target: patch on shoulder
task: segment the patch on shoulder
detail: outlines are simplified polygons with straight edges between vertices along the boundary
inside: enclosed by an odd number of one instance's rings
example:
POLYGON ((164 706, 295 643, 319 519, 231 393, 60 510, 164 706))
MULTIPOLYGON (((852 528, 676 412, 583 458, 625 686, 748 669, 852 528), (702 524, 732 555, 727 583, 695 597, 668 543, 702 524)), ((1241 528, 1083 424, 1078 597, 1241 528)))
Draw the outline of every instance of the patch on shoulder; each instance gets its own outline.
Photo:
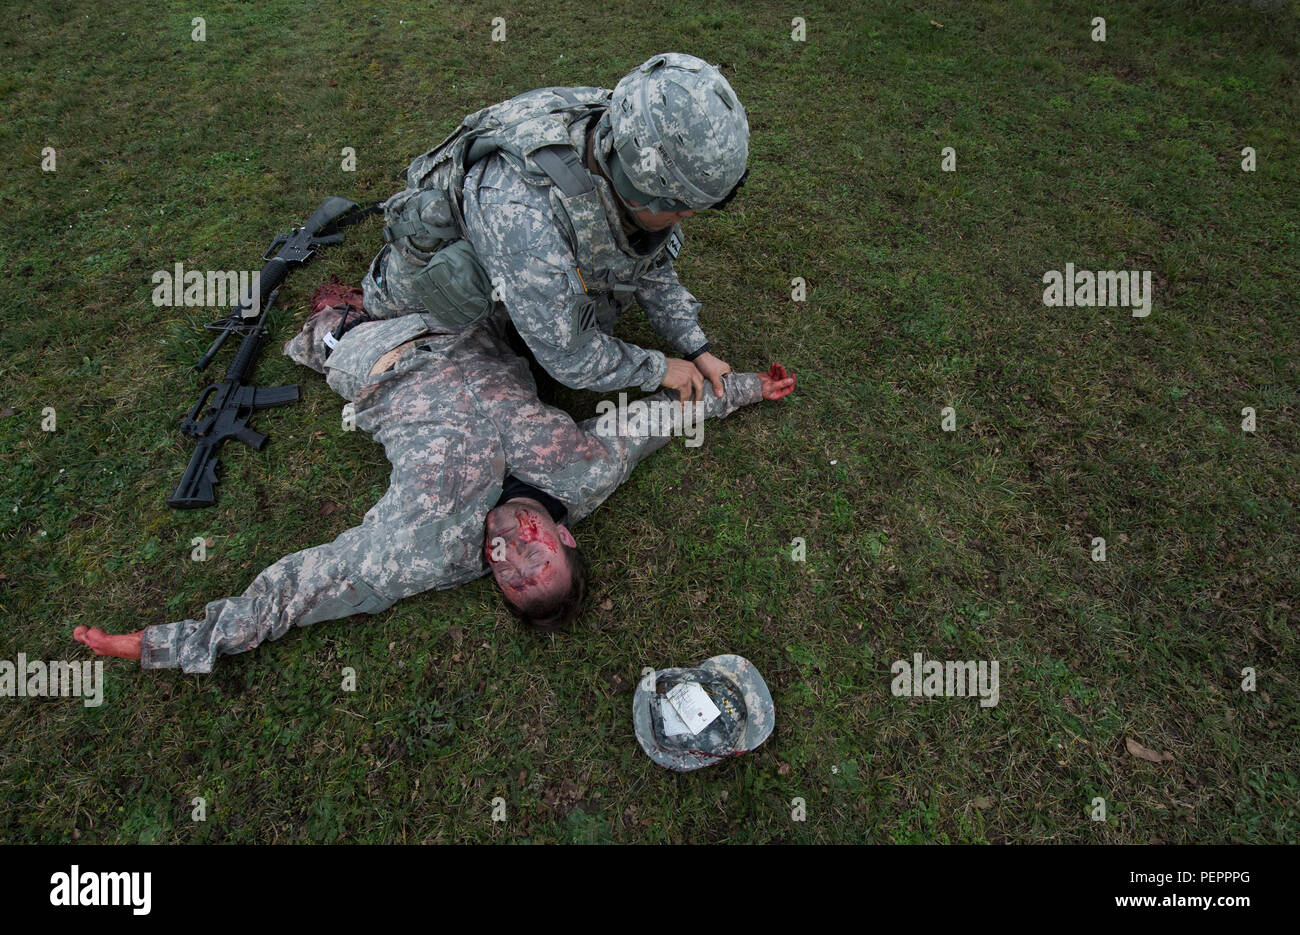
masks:
POLYGON ((667 240, 665 249, 671 259, 675 260, 678 256, 683 246, 684 242, 678 228, 674 227, 667 240))
POLYGON ((584 344, 592 338, 598 330, 598 318, 595 299, 585 294, 573 296, 571 319, 571 332, 574 345, 584 344))

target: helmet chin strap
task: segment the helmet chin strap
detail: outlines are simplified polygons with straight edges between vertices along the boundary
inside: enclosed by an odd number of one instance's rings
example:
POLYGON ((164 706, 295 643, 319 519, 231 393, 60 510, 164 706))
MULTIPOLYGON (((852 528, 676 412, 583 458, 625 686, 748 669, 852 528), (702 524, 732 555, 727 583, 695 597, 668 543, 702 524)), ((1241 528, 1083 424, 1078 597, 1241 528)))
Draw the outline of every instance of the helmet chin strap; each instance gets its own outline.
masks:
POLYGON ((595 131, 592 148, 597 162, 609 185, 617 204, 622 208, 624 213, 636 227, 643 231, 652 232, 641 221, 637 214, 639 209, 625 200, 613 180, 613 175, 610 167, 607 149, 612 153, 612 144, 610 140, 612 128, 607 110, 598 123, 595 131))

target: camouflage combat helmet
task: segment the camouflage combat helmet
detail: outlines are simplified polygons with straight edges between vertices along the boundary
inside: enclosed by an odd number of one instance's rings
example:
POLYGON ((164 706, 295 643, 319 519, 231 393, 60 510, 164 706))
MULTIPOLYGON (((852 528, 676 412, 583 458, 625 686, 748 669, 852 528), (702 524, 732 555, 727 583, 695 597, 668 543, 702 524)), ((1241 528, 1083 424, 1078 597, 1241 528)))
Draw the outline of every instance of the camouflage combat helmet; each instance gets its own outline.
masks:
POLYGON ((692 55, 667 52, 653 57, 620 80, 612 94, 608 113, 601 119, 596 146, 597 157, 621 199, 657 212, 695 210, 722 206, 732 198, 747 174, 749 128, 745 112, 726 78, 715 67, 692 55))
POLYGON ((691 771, 752 750, 769 737, 774 725, 774 707, 767 684, 752 663, 738 655, 727 654, 713 657, 692 668, 670 668, 647 674, 639 682, 633 698, 633 714, 635 733, 642 748, 656 763, 674 771, 691 771), (665 732, 663 709, 666 694, 673 686, 686 682, 699 683, 720 713, 715 720, 697 734, 684 733, 669 737, 665 732))

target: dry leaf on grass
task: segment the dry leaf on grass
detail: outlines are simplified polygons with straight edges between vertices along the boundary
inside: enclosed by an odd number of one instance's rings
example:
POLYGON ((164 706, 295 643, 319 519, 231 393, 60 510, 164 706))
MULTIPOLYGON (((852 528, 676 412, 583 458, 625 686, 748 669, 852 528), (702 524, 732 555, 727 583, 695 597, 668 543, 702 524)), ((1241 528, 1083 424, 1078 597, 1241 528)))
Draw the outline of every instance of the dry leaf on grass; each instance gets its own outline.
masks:
POLYGON ((1126 738, 1126 749, 1132 755, 1156 763, 1171 761, 1175 759, 1173 753, 1158 753, 1143 746, 1131 738, 1126 738))

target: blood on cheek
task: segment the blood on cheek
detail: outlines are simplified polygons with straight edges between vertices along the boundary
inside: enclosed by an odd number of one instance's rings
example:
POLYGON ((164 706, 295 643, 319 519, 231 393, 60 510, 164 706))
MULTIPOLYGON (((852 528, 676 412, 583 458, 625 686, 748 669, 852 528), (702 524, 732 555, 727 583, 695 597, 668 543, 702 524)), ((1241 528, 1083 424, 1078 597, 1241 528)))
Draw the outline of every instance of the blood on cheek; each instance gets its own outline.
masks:
POLYGON ((518 542, 521 544, 537 542, 553 554, 558 554, 558 544, 554 537, 548 533, 544 532, 534 518, 526 514, 519 516, 517 521, 518 529, 518 542))
POLYGON ((536 541, 540 534, 539 526, 535 518, 527 514, 520 514, 517 518, 517 523, 520 542, 529 542, 536 541))

